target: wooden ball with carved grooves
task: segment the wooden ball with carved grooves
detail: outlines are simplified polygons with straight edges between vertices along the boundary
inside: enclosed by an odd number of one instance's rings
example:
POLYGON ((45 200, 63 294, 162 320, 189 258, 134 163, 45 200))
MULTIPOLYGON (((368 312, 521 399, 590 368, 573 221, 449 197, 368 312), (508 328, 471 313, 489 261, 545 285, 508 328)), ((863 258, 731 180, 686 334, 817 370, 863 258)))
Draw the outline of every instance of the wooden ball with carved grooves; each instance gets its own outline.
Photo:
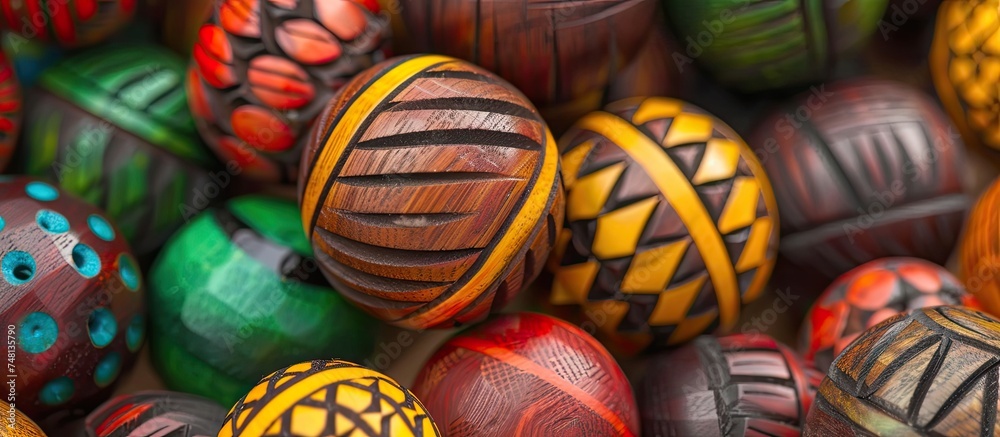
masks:
POLYGON ((805 426, 804 436, 879 435, 889 436, 918 435, 946 436, 996 435, 1000 426, 998 407, 1000 368, 997 364, 1000 353, 1000 320, 983 313, 959 306, 941 306, 919 309, 892 317, 868 330, 837 357, 820 386, 805 426))
POLYGON ((0 426, 0 436, 7 437, 46 437, 46 435, 37 424, 19 410, 13 406, 4 401, 0 400, 0 409, 4 418, 0 426))
POLYGON ((984 311, 1000 317, 1000 248, 1000 194, 1000 179, 997 179, 982 193, 969 213, 958 252, 959 259, 960 277, 966 288, 982 304, 984 311))
POLYGON ((356 76, 328 106, 314 129, 302 161, 299 188, 303 225, 324 275, 351 301, 388 323, 409 328, 449 327, 478 320, 508 301, 538 275, 561 228, 563 203, 556 145, 544 121, 526 97, 497 76, 464 61, 437 55, 392 58, 356 76))
POLYGON ((624 352, 677 344, 718 327, 731 329, 739 317, 742 305, 757 297, 769 278, 777 252, 778 211, 769 180, 753 152, 734 131, 714 116, 688 103, 668 98, 642 98, 619 101, 583 118, 561 138, 562 170, 567 191, 566 224, 553 258, 555 273, 552 301, 557 304, 582 304, 593 320, 624 352))

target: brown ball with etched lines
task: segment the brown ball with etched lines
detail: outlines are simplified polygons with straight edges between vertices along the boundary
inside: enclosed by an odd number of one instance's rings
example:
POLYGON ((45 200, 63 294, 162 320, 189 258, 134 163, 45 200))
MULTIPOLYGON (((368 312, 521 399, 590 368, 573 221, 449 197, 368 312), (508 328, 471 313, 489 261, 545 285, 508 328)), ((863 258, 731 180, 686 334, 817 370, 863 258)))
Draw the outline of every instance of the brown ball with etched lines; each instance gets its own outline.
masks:
POLYGON ((686 102, 667 98, 637 98, 619 101, 582 119, 561 138, 562 170, 567 193, 566 222, 551 263, 555 273, 551 301, 556 304, 580 304, 610 344, 625 353, 677 344, 718 328, 730 330, 739 318, 742 305, 756 298, 768 280, 775 261, 778 238, 778 213, 770 182, 753 152, 731 128, 707 112, 686 102))
POLYGON ((304 227, 322 272, 348 300, 390 324, 415 329, 447 327, 479 321, 509 301, 538 275, 562 226, 563 198, 555 141, 538 112, 522 93, 494 74, 466 62, 444 56, 424 55, 389 59, 358 75, 330 102, 311 133, 302 161, 298 189, 304 227))

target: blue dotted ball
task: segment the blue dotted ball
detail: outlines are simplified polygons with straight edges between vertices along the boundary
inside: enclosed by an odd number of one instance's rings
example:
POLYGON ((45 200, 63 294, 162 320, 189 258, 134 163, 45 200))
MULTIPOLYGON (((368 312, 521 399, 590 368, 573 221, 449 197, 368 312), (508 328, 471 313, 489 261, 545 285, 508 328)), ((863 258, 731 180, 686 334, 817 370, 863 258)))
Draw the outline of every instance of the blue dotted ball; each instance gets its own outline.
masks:
POLYGON ((56 341, 58 337, 58 326, 56 321, 49 315, 43 312, 33 312, 24 317, 20 323, 18 332, 21 348, 27 352, 33 354, 41 353, 49 349, 56 341))
POLYGON ((117 322, 112 312, 106 308, 101 307, 94 310, 90 315, 88 319, 88 333, 93 344, 98 348, 102 348, 110 344, 116 335, 117 331, 117 322))
POLYGON ((89 228, 94 235, 103 240, 109 242, 113 241, 115 237, 115 233, 113 228, 107 220, 98 215, 94 214, 89 216, 87 221, 89 228))
POLYGON ((32 255, 23 251, 11 251, 4 255, 0 263, 0 270, 3 274, 5 280, 12 285, 20 285, 28 282, 35 276, 36 268, 36 264, 32 255))

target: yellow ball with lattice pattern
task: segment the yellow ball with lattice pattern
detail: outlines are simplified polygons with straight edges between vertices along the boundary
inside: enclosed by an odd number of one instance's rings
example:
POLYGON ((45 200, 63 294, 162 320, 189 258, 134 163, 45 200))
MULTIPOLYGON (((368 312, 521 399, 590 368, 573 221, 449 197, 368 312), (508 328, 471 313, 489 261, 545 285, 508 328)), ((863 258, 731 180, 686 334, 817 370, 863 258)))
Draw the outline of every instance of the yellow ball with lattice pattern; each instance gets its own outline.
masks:
POLYGON ((300 363, 275 372, 265 377, 230 410, 218 437, 316 437, 337 436, 430 437, 441 435, 424 407, 410 391, 381 373, 349 362, 337 360, 321 360, 300 363))
POLYGON ((738 320, 742 305, 756 298, 768 281, 776 259, 779 226, 776 202, 768 177, 751 149, 730 127, 704 110, 678 100, 663 98, 642 98, 619 101, 584 117, 559 141, 564 185, 567 191, 566 223, 550 263, 555 275, 551 302, 558 304, 582 304, 591 320, 622 353, 677 344, 714 329, 731 330, 738 320))

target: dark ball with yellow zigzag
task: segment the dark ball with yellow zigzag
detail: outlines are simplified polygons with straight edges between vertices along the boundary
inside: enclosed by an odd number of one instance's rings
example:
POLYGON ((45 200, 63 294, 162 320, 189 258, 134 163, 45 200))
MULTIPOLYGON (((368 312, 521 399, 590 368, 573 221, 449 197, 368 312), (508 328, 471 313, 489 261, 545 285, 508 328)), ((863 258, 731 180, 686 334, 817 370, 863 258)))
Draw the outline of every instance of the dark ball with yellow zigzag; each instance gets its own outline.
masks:
POLYGON ((583 304, 585 312, 618 349, 626 353, 681 343, 716 328, 731 329, 739 317, 742 305, 754 299, 763 289, 774 266, 778 240, 778 213, 770 182, 752 151, 732 129, 706 111, 684 102, 666 98, 639 98, 619 101, 578 121, 559 141, 564 184, 567 190, 566 225, 559 239, 552 262, 555 273, 552 298, 554 304, 583 304))

